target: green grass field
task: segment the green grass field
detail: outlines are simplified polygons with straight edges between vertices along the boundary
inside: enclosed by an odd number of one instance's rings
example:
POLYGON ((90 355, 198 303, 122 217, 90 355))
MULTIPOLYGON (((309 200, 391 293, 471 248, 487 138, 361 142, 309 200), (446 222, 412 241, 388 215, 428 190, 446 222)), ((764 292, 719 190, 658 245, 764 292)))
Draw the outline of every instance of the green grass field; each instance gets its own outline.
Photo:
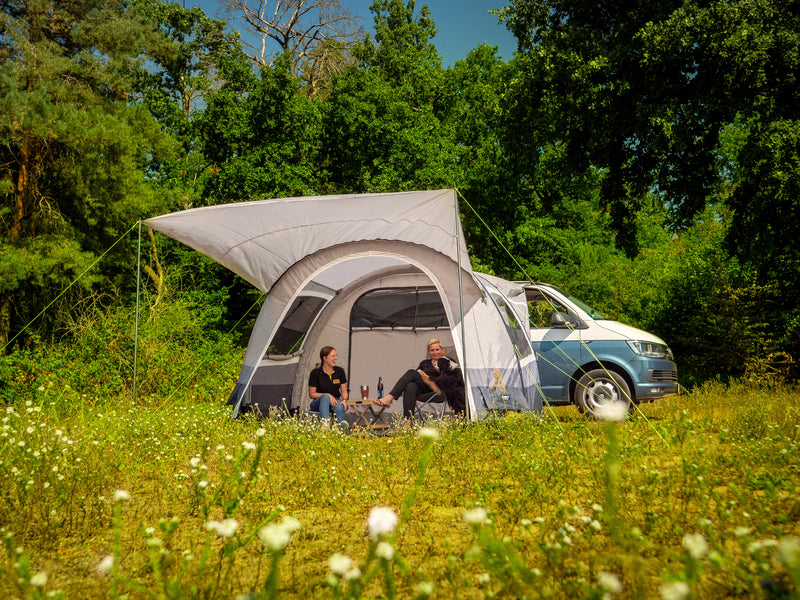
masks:
POLYGON ((535 415, 513 414, 475 424, 455 422, 382 436, 328 432, 301 420, 231 420, 223 403, 174 399, 161 406, 110 402, 93 404, 56 387, 40 388, 33 399, 2 407, 0 510, 4 550, 0 551, 0 598, 406 598, 799 598, 800 575, 800 392, 790 389, 714 385, 642 406, 641 413, 622 423, 587 422, 572 408, 535 415))

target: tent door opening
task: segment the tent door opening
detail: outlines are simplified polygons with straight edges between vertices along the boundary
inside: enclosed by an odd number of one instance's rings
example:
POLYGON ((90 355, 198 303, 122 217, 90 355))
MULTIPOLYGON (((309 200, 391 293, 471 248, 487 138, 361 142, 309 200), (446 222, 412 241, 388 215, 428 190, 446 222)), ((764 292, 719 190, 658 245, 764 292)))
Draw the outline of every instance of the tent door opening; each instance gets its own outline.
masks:
POLYGON ((427 358, 427 345, 430 339, 439 339, 448 353, 448 357, 457 361, 452 334, 441 297, 434 286, 416 286, 412 287, 392 287, 372 289, 361 295, 354 303, 350 312, 349 350, 348 371, 352 394, 363 385, 369 385, 371 398, 377 398, 377 383, 379 377, 383 379, 386 394, 406 370, 416 367, 421 360, 427 358))

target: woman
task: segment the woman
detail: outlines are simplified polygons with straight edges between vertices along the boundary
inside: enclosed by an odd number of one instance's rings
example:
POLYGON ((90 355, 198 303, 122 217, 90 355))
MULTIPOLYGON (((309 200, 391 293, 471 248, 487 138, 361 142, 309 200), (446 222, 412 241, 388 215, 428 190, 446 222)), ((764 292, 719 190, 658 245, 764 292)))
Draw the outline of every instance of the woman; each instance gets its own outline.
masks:
POLYGON ((416 370, 410 369, 401 377, 385 397, 374 401, 378 405, 390 407, 393 400, 403 394, 403 414, 407 420, 406 424, 410 424, 416 405, 417 397, 421 394, 429 393, 433 391, 443 392, 448 402, 454 411, 463 413, 465 408, 464 393, 464 383, 461 371, 457 364, 449 360, 446 356, 440 340, 434 338, 427 343, 427 350, 430 358, 423 360, 416 370))
POLYGON ((331 409, 334 413, 340 425, 345 428, 350 428, 345 415, 347 408, 348 393, 347 388, 347 377, 343 368, 335 366, 338 358, 335 348, 326 345, 320 351, 320 361, 311 372, 309 378, 309 395, 311 399, 310 410, 319 412, 323 423, 327 424, 331 409))

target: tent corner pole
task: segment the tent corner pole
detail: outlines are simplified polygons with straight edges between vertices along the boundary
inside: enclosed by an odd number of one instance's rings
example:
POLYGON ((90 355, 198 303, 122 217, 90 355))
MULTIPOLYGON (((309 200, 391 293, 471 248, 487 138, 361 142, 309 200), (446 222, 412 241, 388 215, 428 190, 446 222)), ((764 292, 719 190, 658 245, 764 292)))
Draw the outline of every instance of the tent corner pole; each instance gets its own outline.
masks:
POLYGON ((458 270, 459 300, 459 306, 461 330, 462 358, 463 365, 462 372, 464 380, 465 390, 465 406, 466 416, 468 420, 472 420, 473 415, 471 413, 469 399, 469 390, 467 370, 466 351, 463 298, 462 268, 460 247, 461 239, 460 233, 461 227, 458 199, 458 191, 454 187, 453 192, 455 217, 456 241, 456 250, 458 270))

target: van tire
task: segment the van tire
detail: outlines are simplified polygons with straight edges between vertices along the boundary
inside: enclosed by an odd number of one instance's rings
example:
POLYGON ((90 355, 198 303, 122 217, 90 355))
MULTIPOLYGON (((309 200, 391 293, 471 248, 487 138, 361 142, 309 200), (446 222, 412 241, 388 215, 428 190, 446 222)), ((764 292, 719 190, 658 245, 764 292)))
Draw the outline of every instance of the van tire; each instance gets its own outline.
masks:
POLYGON ((601 369, 595 369, 583 375, 575 386, 573 401, 581 413, 593 418, 598 418, 598 411, 604 405, 610 402, 626 402, 629 413, 634 409, 629 388, 623 377, 612 371, 601 369))

